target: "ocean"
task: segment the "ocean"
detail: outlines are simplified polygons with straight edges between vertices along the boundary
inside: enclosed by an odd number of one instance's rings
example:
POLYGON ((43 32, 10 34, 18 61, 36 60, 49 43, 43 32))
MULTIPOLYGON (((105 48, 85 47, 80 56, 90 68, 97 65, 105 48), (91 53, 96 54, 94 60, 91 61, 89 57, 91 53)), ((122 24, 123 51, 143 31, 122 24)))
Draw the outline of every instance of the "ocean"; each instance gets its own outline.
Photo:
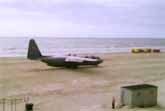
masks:
MULTIPOLYGON (((161 39, 141 38, 47 38, 41 37, 43 38, 35 38, 36 41, 43 55, 54 55, 58 54, 77 53, 111 53, 128 52, 132 48, 158 48, 162 50, 160 51, 165 51, 165 39, 161 39)), ((3 57, 15 57, 19 56, 22 57, 26 57, 27 54, 28 44, 30 38, 24 37, 15 38, 13 37, 7 38, 0 38, 0 56, 3 57)))

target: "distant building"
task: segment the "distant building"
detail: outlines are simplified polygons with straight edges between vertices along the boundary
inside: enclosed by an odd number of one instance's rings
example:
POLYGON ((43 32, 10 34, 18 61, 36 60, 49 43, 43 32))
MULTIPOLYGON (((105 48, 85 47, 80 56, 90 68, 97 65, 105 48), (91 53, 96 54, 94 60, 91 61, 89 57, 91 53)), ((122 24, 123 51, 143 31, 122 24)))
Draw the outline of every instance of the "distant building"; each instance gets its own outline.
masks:
POLYGON ((148 107, 157 105, 157 88, 158 90, 157 86, 146 84, 140 84, 138 85, 134 85, 121 87, 121 104, 123 105, 127 105, 133 107, 148 107))

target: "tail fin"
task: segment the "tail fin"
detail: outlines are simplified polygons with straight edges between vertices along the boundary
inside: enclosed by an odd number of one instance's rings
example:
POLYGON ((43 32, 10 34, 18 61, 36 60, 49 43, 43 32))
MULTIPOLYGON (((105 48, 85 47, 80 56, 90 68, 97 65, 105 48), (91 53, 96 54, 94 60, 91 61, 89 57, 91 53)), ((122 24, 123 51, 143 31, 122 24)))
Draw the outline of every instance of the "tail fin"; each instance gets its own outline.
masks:
POLYGON ((29 45, 27 58, 33 60, 34 60, 38 59, 42 57, 42 55, 34 39, 32 39, 29 41, 29 45))

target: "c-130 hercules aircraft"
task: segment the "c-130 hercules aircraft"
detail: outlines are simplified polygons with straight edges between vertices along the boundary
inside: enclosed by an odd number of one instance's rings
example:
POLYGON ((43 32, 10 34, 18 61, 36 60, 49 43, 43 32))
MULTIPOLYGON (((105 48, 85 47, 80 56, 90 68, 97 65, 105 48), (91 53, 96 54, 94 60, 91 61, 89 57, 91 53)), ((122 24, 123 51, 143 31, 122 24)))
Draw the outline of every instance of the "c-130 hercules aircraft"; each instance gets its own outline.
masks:
POLYGON ((49 66, 58 67, 74 68, 78 68, 80 66, 86 66, 91 65, 96 66, 103 62, 103 60, 99 57, 93 56, 89 57, 85 56, 86 57, 70 56, 72 55, 64 56, 55 57, 51 56, 43 56, 40 51, 34 39, 32 39, 29 41, 29 45, 27 58, 31 60, 37 60, 41 61, 45 63, 49 66))

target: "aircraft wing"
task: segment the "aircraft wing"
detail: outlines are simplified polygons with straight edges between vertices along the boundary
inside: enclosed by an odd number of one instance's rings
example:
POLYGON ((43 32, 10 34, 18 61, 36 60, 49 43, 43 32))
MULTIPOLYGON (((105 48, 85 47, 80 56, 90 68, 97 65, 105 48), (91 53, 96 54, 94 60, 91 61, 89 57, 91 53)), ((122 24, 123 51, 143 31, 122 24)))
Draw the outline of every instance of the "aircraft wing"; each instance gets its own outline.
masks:
POLYGON ((69 56, 67 57, 66 57, 65 61, 68 62, 76 62, 81 63, 85 61, 89 61, 94 62, 92 61, 97 61, 97 59, 86 58, 82 57, 77 57, 69 56))

